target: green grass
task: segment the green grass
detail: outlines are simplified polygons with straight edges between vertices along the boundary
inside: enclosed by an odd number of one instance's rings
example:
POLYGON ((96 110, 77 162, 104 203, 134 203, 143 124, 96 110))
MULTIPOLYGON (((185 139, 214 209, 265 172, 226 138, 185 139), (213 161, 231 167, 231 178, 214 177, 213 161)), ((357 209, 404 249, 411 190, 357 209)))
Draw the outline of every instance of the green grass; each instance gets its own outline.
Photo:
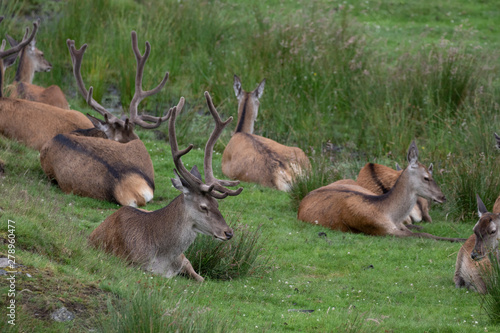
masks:
MULTIPOLYGON (((299 146, 313 159, 314 173, 290 199, 290 195, 245 182, 243 194, 220 201, 221 212, 241 236, 258 237, 255 269, 242 276, 238 270, 229 278, 203 255, 195 266, 207 279, 202 285, 183 277, 166 279, 146 273, 87 245, 88 234, 118 207, 114 204, 64 194, 47 180, 39 165, 37 152, 0 137, 0 159, 5 162, 6 176, 0 180, 0 239, 5 239, 8 219, 16 221, 16 259, 26 266, 33 278, 17 277, 18 327, 21 331, 79 331, 117 329, 143 323, 154 317, 153 324, 168 325, 173 318, 180 330, 351 332, 467 332, 499 330, 481 307, 481 298, 474 293, 455 289, 452 278, 459 244, 412 239, 344 234, 300 222, 296 218, 298 199, 311 189, 340 178, 353 178, 366 162, 405 166, 406 148, 415 138, 423 164, 434 163, 435 177, 449 201, 431 209, 434 223, 424 225, 425 232, 448 237, 469 237, 476 219, 475 193, 480 194, 489 209, 498 195, 500 167, 493 132, 498 132, 499 96, 499 8, 495 1, 353 1, 345 2, 319 1, 161 1, 71 0, 66 2, 1 1, 0 12, 7 17, 0 25, 0 31, 20 40, 25 26, 30 26, 32 12, 43 13, 37 44, 54 66, 52 72, 36 74, 35 83, 43 85, 58 84, 69 97, 73 109, 88 111, 75 86, 65 39, 74 39, 77 46, 88 44, 81 71, 87 87, 94 86, 96 99, 106 98, 111 88, 117 90, 125 112, 134 93, 135 61, 131 50, 130 30, 137 31, 141 52, 147 39, 153 47, 144 74, 144 90, 156 86, 167 70, 171 77, 161 93, 144 101, 139 108, 157 116, 186 96, 186 108, 177 121, 180 146, 195 143, 195 149, 182 159, 187 165, 202 164, 202 148, 213 126, 202 93, 209 91, 222 117, 236 116, 237 104, 232 87, 234 73, 242 79, 244 89, 252 90, 263 78, 267 78, 255 132, 285 144, 299 146), (50 312, 63 305, 78 314, 71 323, 54 323, 46 319, 50 312), (174 308, 170 319, 161 315, 174 308), (332 151, 326 147, 338 147, 340 152, 332 151)), ((151 210, 166 206, 178 193, 170 184, 173 166, 167 142, 155 138, 154 132, 139 130, 155 165, 156 197, 146 208, 151 210)), ((200 237, 191 252, 220 253, 220 245, 234 247, 236 237, 227 243, 211 243, 200 237)), ((215 147, 214 170, 221 179, 220 156, 230 137, 230 129, 223 134, 215 147)), ((1 308, 6 302, 6 280, 0 279, 1 308)), ((6 81, 12 80, 15 70, 7 70, 6 81)), ((9 327, 1 318, 2 330, 9 327)), ((164 124, 159 131, 168 132, 164 124)))

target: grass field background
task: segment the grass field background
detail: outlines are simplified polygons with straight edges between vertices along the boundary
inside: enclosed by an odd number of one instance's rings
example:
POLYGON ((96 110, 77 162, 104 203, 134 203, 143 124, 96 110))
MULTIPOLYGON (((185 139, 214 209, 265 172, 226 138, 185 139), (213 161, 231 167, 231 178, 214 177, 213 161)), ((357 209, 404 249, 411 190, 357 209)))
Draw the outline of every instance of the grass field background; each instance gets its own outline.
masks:
MULTIPOLYGON (((252 91, 263 78, 267 78, 255 132, 288 145, 300 146, 310 157, 322 183, 353 177, 366 162, 405 166, 406 152, 411 140, 416 140, 423 164, 434 163, 435 177, 449 201, 432 207, 433 224, 423 224, 426 232, 449 237, 469 237, 476 219, 475 193, 479 194, 489 209, 498 195, 500 168, 493 133, 498 130, 499 96, 499 9, 495 1, 341 1, 125 1, 95 0, 91 1, 1 1, 0 13, 7 18, 0 24, 0 32, 21 39, 24 28, 40 15, 42 21, 36 43, 55 67, 49 73, 38 73, 34 83, 47 86, 55 83, 63 89, 75 110, 90 111, 77 94, 65 39, 75 39, 76 45, 89 44, 81 69, 85 84, 94 86, 95 98, 112 108, 117 100, 126 111, 134 92, 135 62, 131 48, 130 31, 137 31, 141 52, 147 39, 153 47, 145 70, 144 89, 156 87, 166 70, 171 74, 164 91, 142 102, 141 108, 158 116, 184 96, 188 104, 177 122, 180 146, 195 143, 195 149, 182 159, 187 165, 202 164, 202 148, 213 126, 202 92, 209 91, 222 117, 237 116, 237 103, 232 86, 234 73, 241 77, 244 89, 252 91)), ((458 244, 416 239, 379 238, 331 231, 296 220, 296 203, 288 194, 246 183, 242 195, 220 201, 221 211, 229 223, 258 238, 259 256, 251 271, 231 280, 208 278, 202 285, 182 277, 167 279, 151 275, 88 246, 86 240, 92 229, 118 208, 115 204, 64 194, 41 172, 38 153, 4 137, 0 139, 0 157, 6 164, 6 176, 0 180, 0 237, 5 240, 8 220, 16 221, 16 258, 33 277, 18 276, 16 289, 18 302, 16 331, 147 331, 152 330, 209 331, 476 332, 497 330, 482 310, 479 295, 455 288, 452 280, 458 244), (53 323, 48 314, 63 305, 76 313, 76 319, 68 323, 53 323)), ((156 199, 145 207, 149 210, 162 208, 179 193, 170 184, 173 166, 168 143, 150 131, 139 130, 155 166, 156 199)), ((213 165, 217 176, 222 177, 219 160, 232 132, 228 129, 217 142, 213 165)), ((7 281, 0 279, 2 302, 7 300, 7 281)), ((0 320, 2 329, 11 329, 3 316, 0 320)), ((7 70, 6 81, 12 80, 15 70, 7 70)), ((212 241, 198 235, 200 244, 212 241)))

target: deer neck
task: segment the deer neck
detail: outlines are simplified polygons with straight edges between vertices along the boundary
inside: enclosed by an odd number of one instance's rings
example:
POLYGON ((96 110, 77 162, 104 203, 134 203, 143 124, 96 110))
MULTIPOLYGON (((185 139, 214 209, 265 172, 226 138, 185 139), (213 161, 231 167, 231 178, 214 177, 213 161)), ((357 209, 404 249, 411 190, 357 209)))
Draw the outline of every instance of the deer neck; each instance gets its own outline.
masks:
POLYGON ((177 257, 189 247, 195 239, 197 234, 193 229, 193 224, 190 220, 186 207, 183 193, 174 199, 170 204, 163 208, 154 212, 157 217, 152 220, 156 221, 151 225, 151 232, 153 241, 158 249, 159 253, 165 253, 177 257))
POLYGON ((248 92, 239 100, 238 111, 238 119, 237 126, 235 132, 236 133, 240 132, 245 133, 253 134, 254 130, 254 123, 257 116, 258 110, 258 103, 248 92))
POLYGON ((396 223, 403 221, 410 213, 417 201, 417 195, 416 191, 412 186, 409 178, 409 174, 405 169, 397 179, 395 184, 387 193, 382 195, 382 199, 380 203, 380 209, 396 223))
POLYGON ((33 63, 29 56, 30 55, 27 55, 25 50, 23 50, 20 55, 19 65, 15 76, 15 81, 18 82, 26 82, 32 84, 34 76, 35 70, 34 64, 33 63))

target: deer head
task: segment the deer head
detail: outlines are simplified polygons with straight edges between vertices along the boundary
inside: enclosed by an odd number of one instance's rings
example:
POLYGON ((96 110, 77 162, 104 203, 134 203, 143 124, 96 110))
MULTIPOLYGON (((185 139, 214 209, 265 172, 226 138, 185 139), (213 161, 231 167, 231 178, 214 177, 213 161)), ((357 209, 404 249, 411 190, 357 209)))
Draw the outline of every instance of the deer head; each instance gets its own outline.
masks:
POLYGON ((476 239, 474 247, 470 255, 473 260, 480 260, 486 256, 489 252, 498 250, 499 240, 500 237, 498 233, 500 226, 500 214, 497 214, 488 212, 484 204, 477 193, 476 195, 478 210, 479 220, 476 224, 473 229, 476 239))
POLYGON ((147 115, 138 115, 138 107, 141 101, 147 97, 158 93, 164 86, 168 79, 169 73, 167 72, 158 86, 150 91, 143 91, 142 86, 143 73, 145 64, 149 56, 151 48, 150 43, 146 41, 146 49, 143 56, 138 47, 137 36, 136 31, 131 31, 132 47, 136 59, 137 65, 135 85, 135 92, 129 108, 129 116, 123 119, 119 119, 94 100, 92 96, 93 92, 93 86, 86 90, 81 74, 81 63, 88 44, 83 44, 81 48, 77 50, 73 40, 68 39, 67 42, 71 57, 73 66, 73 72, 80 92, 90 106, 99 113, 104 116, 104 121, 97 121, 91 119, 95 126, 105 132, 108 138, 120 142, 125 143, 139 138, 134 131, 135 124, 147 129, 153 129, 158 127, 171 116, 169 112, 164 117, 155 117, 147 115))
POLYGON ((213 148, 223 129, 232 121, 232 116, 223 122, 214 106, 211 98, 208 92, 204 92, 210 112, 215 121, 215 128, 207 142, 205 149, 204 165, 205 181, 204 183, 201 176, 196 166, 189 172, 181 161, 181 157, 186 154, 193 148, 192 144, 183 150, 179 151, 176 135, 175 126, 176 115, 181 111, 184 104, 184 99, 182 98, 177 106, 172 109, 169 124, 169 137, 172 155, 175 166, 174 170, 176 177, 172 179, 173 186, 184 194, 185 209, 187 214, 194 224, 193 227, 197 232, 212 236, 220 240, 229 240, 233 235, 232 229, 228 227, 222 215, 219 211, 217 199, 222 199, 228 196, 236 196, 240 194, 243 189, 231 190, 225 187, 238 185, 240 181, 228 181, 216 179, 213 174, 212 163, 213 148))

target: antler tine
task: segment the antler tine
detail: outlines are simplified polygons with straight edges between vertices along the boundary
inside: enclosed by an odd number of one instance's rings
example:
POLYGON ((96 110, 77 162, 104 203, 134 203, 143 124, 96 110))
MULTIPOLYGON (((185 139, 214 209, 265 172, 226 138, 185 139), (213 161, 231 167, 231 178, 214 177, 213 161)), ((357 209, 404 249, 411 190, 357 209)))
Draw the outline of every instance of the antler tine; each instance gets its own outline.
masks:
POLYGON ((28 38, 24 38, 29 34, 29 28, 26 28, 25 36, 21 42, 18 45, 0 53, 0 58, 4 58, 8 56, 18 52, 23 48, 29 43, 32 41, 36 34, 38 29, 39 21, 40 20, 36 20, 33 24, 33 29, 30 36, 28 38))
POLYGON ((186 148, 180 151, 179 150, 176 135, 175 126, 175 122, 177 114, 181 111, 184 105, 184 99, 182 96, 178 104, 178 105, 170 109, 169 130, 169 140, 173 159, 178 175, 188 182, 194 188, 198 188, 203 185, 201 181, 194 176, 186 169, 181 160, 181 157, 189 152, 193 148, 193 144, 191 144, 186 148))
POLYGON ((222 199, 229 195, 234 196, 239 195, 244 188, 240 188, 236 190, 231 190, 224 187, 225 186, 235 186, 239 184, 239 181, 229 181, 216 179, 213 174, 212 161, 213 150, 215 143, 218 139, 224 128, 234 119, 230 116, 226 121, 222 121, 214 105, 209 93, 205 92, 208 107, 215 121, 215 127, 207 142, 205 149, 204 167, 205 179, 206 184, 213 187, 218 193, 212 191, 210 194, 216 198, 222 199))
POLYGON ((135 83, 135 92, 130 105, 130 118, 132 122, 144 128, 151 129, 156 128, 170 117, 169 113, 162 117, 156 117, 144 115, 138 116, 138 107, 141 101, 147 97, 158 93, 165 85, 170 74, 167 72, 158 86, 153 89, 147 91, 143 91, 142 86, 142 82, 145 64, 150 54, 151 46, 149 42, 146 42, 146 47, 144 55, 142 55, 138 47, 137 34, 135 31, 131 31, 132 47, 137 63, 137 67, 135 83), (150 124, 145 121, 151 121, 156 123, 150 124))
POLYGON ((74 40, 67 39, 67 44, 70 54, 72 60, 73 68, 73 73, 76 80, 77 86, 79 90, 82 95, 86 100, 88 105, 105 117, 107 117, 109 122, 124 122, 113 115, 96 101, 92 97, 93 91, 93 87, 90 87, 88 92, 85 86, 81 74, 81 66, 84 54, 87 48, 87 44, 83 44, 80 49, 76 49, 74 40))

